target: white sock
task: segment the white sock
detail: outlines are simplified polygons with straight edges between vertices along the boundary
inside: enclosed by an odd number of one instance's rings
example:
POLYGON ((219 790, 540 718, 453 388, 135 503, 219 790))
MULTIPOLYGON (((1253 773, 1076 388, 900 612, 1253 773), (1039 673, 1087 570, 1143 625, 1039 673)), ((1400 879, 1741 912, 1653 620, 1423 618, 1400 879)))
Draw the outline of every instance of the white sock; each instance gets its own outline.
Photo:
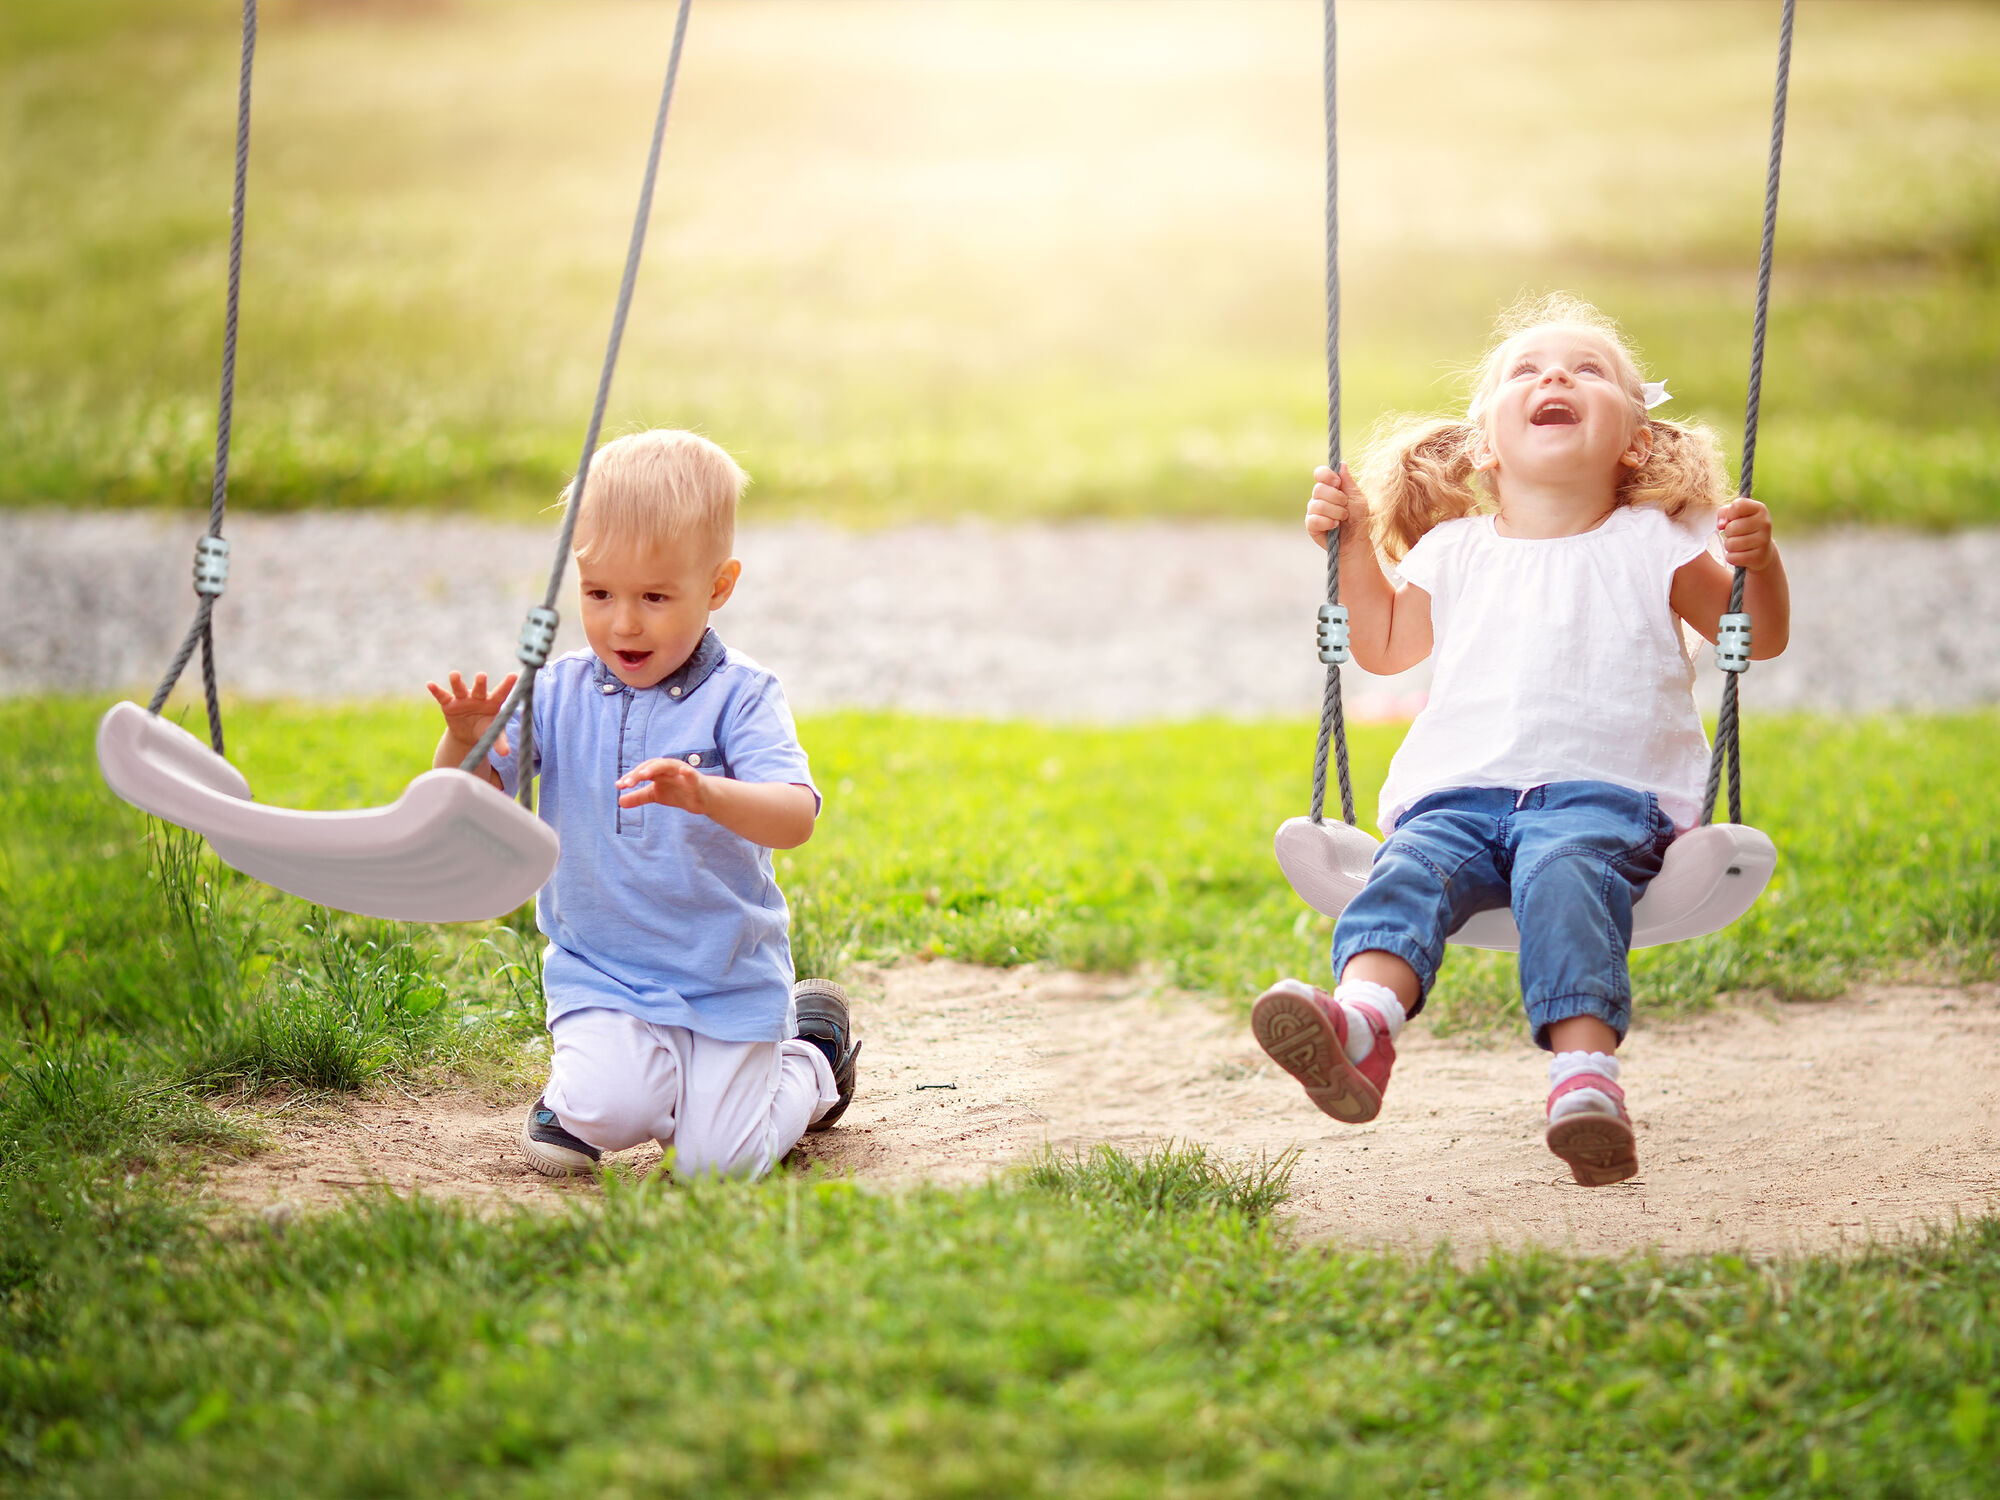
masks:
POLYGON ((1357 1002, 1365 1002, 1385 1023, 1391 1043, 1399 1036, 1407 1018, 1404 1008, 1392 990, 1378 983, 1358 979, 1340 981, 1333 995, 1346 1013, 1347 1029, 1345 1052, 1350 1062, 1358 1064, 1372 1053, 1376 1041, 1370 1019, 1357 1008, 1357 1002))
MULTIPOLYGON (((1620 1063, 1614 1055, 1600 1052, 1573 1051, 1554 1054, 1547 1067, 1551 1089, 1580 1074, 1591 1074, 1616 1084, 1620 1077, 1620 1063)), ((1611 1096, 1598 1089, 1581 1088, 1564 1095, 1550 1110, 1550 1121, 1585 1112, 1617 1115, 1618 1104, 1611 1096)))

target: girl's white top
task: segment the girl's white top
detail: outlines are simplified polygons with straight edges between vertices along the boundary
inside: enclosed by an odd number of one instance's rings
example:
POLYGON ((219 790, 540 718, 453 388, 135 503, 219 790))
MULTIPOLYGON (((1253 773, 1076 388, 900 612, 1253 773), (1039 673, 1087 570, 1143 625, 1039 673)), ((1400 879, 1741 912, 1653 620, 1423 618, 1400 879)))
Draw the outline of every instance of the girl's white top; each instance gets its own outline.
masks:
POLYGON ((1432 681, 1427 702, 1394 757, 1380 796, 1378 823, 1385 832, 1420 798, 1453 788, 1527 788, 1563 781, 1596 780, 1652 792, 1681 832, 1698 821, 1710 756, 1693 697, 1694 664, 1668 599, 1675 570, 1705 551, 1710 514, 1699 510, 1678 524, 1654 507, 1621 507, 1592 531, 1558 538, 1524 539, 1498 535, 1491 515, 1443 522, 1419 540, 1399 565, 1402 578, 1429 593, 1434 639, 1432 681))

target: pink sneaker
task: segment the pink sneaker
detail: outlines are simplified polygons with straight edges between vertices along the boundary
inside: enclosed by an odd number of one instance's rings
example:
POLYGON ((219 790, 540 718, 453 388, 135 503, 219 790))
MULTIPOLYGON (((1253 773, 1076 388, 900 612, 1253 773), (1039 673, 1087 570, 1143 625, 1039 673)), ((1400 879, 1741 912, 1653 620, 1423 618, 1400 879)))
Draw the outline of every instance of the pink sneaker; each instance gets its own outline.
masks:
POLYGON ((1268 1055, 1302 1084, 1313 1103, 1327 1115, 1347 1123, 1364 1123, 1377 1117, 1394 1059, 1394 1049, 1386 1025, 1369 1005, 1358 1007, 1367 1018, 1374 1038, 1374 1047, 1360 1064, 1350 1062, 1346 1053, 1347 1021, 1345 1009, 1326 992, 1295 979, 1283 979, 1259 997, 1252 1009, 1253 1035, 1268 1055))
POLYGON ((1549 1093, 1547 1109, 1551 1121, 1545 1137, 1549 1149, 1569 1165, 1576 1182, 1589 1188, 1628 1180, 1638 1173, 1635 1137, 1620 1085, 1600 1075, 1586 1073, 1571 1076, 1549 1093), (1616 1113, 1603 1111, 1602 1107, 1577 1108, 1556 1118, 1557 1102, 1579 1090, 1595 1090, 1609 1099, 1616 1113))

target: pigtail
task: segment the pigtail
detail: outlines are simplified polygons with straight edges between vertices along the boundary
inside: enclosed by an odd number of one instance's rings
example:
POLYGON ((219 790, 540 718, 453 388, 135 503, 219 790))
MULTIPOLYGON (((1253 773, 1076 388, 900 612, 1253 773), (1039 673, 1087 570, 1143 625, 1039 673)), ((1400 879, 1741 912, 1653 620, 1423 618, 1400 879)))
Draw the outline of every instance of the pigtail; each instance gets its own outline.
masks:
POLYGON ((1472 447, 1478 429, 1464 421, 1441 418, 1392 419, 1370 439, 1363 461, 1363 486, 1370 499, 1373 542, 1392 563, 1406 555, 1422 536, 1440 523, 1469 514, 1482 498, 1474 483, 1472 447))
POLYGON ((1626 473, 1619 486, 1618 499, 1622 505, 1653 505, 1675 520, 1693 508, 1713 510, 1731 498, 1720 444, 1713 430, 1701 422, 1680 423, 1649 418, 1652 441, 1647 461, 1626 473))

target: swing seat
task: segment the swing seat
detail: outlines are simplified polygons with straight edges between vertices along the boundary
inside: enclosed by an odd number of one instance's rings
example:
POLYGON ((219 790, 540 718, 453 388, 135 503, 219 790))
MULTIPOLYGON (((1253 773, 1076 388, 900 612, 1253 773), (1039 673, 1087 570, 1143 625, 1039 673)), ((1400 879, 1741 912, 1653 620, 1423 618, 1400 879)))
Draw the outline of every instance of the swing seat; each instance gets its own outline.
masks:
POLYGON ((237 769, 188 732, 129 701, 110 708, 98 726, 97 751, 103 776, 116 795, 156 817, 202 835, 220 859, 240 872, 319 905, 373 917, 422 922, 455 922, 501 917, 531 899, 552 873, 559 849, 556 832, 489 782, 453 768, 419 774, 393 805, 350 811, 316 812, 269 807, 252 801, 248 783, 237 769))
MULTIPOLYGON (((1676 838, 1669 847, 1661 870, 1633 908, 1632 948, 1676 942, 1720 930, 1744 915, 1765 888, 1776 866, 1776 849, 1767 835, 1751 826, 1725 823, 1700 826, 1676 838)), ((1277 860, 1297 894, 1316 910, 1335 919, 1365 883, 1380 842, 1357 827, 1331 820, 1316 824, 1306 817, 1294 817, 1283 822, 1274 840, 1277 860)), ((1454 945, 1517 952, 1521 941, 1510 910, 1502 908, 1473 914, 1448 939, 1454 945)))

